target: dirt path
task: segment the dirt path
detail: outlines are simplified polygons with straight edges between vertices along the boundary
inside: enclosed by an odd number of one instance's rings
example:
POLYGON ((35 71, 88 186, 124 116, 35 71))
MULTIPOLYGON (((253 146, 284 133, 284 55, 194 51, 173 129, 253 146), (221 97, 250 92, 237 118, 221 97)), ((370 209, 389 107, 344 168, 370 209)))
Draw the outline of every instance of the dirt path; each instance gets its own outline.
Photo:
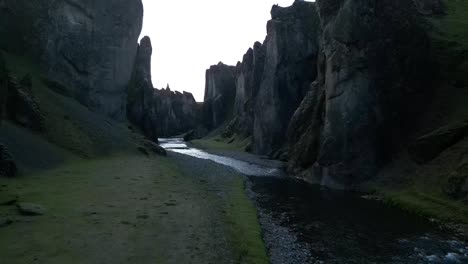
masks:
MULTIPOLYGON (((211 173, 194 176, 189 168, 175 158, 147 158, 143 156, 123 156, 95 161, 79 161, 52 171, 11 180, 0 179, 0 193, 18 193, 20 202, 31 202, 40 204, 48 209, 44 216, 21 216, 14 205, 0 207, 0 216, 10 218, 14 223, 0 229, 0 263, 48 263, 224 263, 266 263, 266 258, 258 229, 254 210, 243 193, 240 177, 232 175, 223 183, 215 186, 210 183, 211 173), (260 254, 253 255, 243 248, 252 247, 253 242, 260 254), (239 246, 239 241, 248 241, 239 246), (243 219, 246 212, 250 217, 243 219)), ((210 168, 213 164, 205 162, 204 168, 210 168)))

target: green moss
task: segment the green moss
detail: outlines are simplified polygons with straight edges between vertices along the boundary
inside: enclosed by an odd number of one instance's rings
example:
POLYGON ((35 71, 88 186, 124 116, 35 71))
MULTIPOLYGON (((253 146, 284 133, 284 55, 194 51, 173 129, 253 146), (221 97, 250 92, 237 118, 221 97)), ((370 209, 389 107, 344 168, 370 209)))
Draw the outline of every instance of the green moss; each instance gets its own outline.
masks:
POLYGON ((444 78, 467 79, 468 65, 466 58, 468 50, 468 1, 460 0, 447 0, 447 14, 442 16, 437 17, 430 19, 434 29, 431 32, 431 36, 434 49, 436 55, 444 78))
POLYGON ((93 143, 89 135, 84 132, 76 122, 73 122, 68 114, 67 104, 72 102, 64 102, 65 98, 61 98, 50 90, 43 82, 44 76, 39 67, 26 58, 6 53, 4 53, 7 62, 7 66, 12 75, 20 78, 28 74, 31 76, 33 93, 39 103, 41 111, 44 115, 45 131, 45 137, 50 141, 57 145, 73 151, 74 152, 86 156, 93 156, 96 151, 93 147, 93 143))
POLYGON ((230 138, 224 138, 220 136, 209 138, 190 141, 195 147, 208 150, 223 150, 240 151, 244 151, 250 142, 250 138, 244 138, 244 139, 234 136, 230 138))
POLYGON ((385 202, 403 209, 429 218, 433 218, 445 222, 468 224, 468 208, 463 202, 451 200, 445 196, 440 192, 426 188, 420 189, 416 187, 400 188, 399 190, 391 189, 380 186, 375 189, 379 195, 383 198, 385 202))
POLYGON ((260 226, 258 222, 256 209, 246 195, 245 190, 244 181, 239 177, 234 183, 231 189, 229 200, 230 200, 230 207, 227 211, 228 228, 231 240, 231 244, 235 247, 237 263, 254 263, 256 264, 269 263, 265 247, 262 240, 260 226))

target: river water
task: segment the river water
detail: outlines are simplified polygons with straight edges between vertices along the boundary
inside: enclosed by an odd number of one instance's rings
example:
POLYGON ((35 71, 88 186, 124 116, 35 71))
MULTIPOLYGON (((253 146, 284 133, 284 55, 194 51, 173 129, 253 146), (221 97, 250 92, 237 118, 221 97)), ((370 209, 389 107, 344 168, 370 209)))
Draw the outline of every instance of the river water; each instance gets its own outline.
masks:
POLYGON ((468 263, 468 244, 464 241, 460 240, 441 230, 434 224, 423 218, 383 204, 377 201, 365 199, 355 193, 329 190, 286 177, 284 172, 280 169, 219 155, 212 154, 186 145, 182 139, 160 139, 161 146, 168 150, 197 158, 209 160, 230 167, 247 176, 247 193, 256 205, 265 243, 269 252, 271 262, 275 264, 302 263, 468 263))

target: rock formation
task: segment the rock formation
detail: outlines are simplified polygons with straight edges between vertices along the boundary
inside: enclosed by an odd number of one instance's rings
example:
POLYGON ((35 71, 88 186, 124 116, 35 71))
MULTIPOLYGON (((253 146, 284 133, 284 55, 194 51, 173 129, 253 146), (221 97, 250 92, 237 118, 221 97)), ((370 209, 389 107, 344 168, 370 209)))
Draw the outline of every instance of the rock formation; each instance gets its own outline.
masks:
POLYGON ((157 117, 157 131, 159 136, 164 137, 179 135, 193 129, 198 123, 199 111, 198 106, 192 94, 187 92, 181 93, 177 91, 173 92, 168 88, 159 90, 155 88, 154 95, 157 117))
POLYGON ((157 142, 158 137, 157 130, 157 125, 156 110, 154 106, 154 90, 151 77, 151 65, 152 47, 150 37, 144 37, 140 42, 136 58, 132 80, 127 91, 127 116, 130 122, 138 126, 149 139, 157 142))
POLYGON ((283 143, 290 118, 304 97, 310 84, 316 77, 316 60, 319 50, 318 40, 320 31, 320 23, 314 2, 296 1, 291 7, 283 8, 275 5, 271 11, 272 19, 267 24, 267 36, 264 45, 266 55, 262 78, 254 110, 253 143, 253 153, 267 154, 279 148, 283 143))
POLYGON ((150 37, 145 37, 141 40, 136 58, 133 76, 127 91, 127 115, 130 121, 142 130, 143 133, 151 140, 157 142, 158 137, 164 137, 178 135, 193 129, 198 122, 199 112, 197 103, 191 93, 186 93, 172 92, 169 87, 159 90, 154 88, 151 79, 151 65, 152 47, 150 37))
POLYGON ((210 130, 218 127, 226 121, 232 111, 236 92, 235 72, 236 68, 233 66, 226 65, 220 62, 218 65, 211 66, 206 72, 206 83, 204 101, 202 117, 204 126, 210 130))
POLYGON ((6 147, 4 145, 0 144, 0 177, 12 177, 16 176, 17 172, 17 167, 11 155, 8 151, 6 147))
POLYGON ((237 65, 236 70, 236 91, 234 109, 234 117, 226 131, 238 134, 243 137, 248 137, 252 135, 254 115, 254 108, 256 101, 259 88, 262 80, 265 60, 265 49, 260 42, 255 42, 253 49, 251 47, 244 56, 242 62, 237 65))
POLYGON ((141 0, 121 0, 99 1, 70 0, 60 1, 20 0, 6 0, 0 2, 0 36, 9 36, 0 38, 0 48, 28 56, 41 63, 50 79, 59 83, 68 89, 69 93, 91 109, 117 119, 123 119, 125 115, 125 90, 130 79, 137 49, 137 41, 142 26, 143 8, 141 0))
MULTIPOLYGON (((317 73, 315 68, 319 47, 320 23, 315 3, 296 1, 292 6, 284 8, 274 5, 271 11, 272 18, 267 24, 267 36, 263 44, 256 42, 253 48, 248 50, 242 61, 236 68, 234 81, 230 80, 231 86, 235 85, 236 89, 233 113, 233 117, 224 133, 227 137, 233 133, 245 137, 252 137, 252 152, 259 154, 271 154, 282 147, 290 118, 302 100, 311 82, 315 80, 317 73)), ((206 112, 217 113, 222 112, 218 109, 212 110, 214 104, 212 99, 206 103, 204 117, 209 116, 206 112)), ((207 78, 207 87, 205 99, 215 97, 212 86, 213 81, 207 78)), ((230 110, 230 105, 225 100, 222 104, 225 111, 230 110)), ((210 129, 218 127, 223 122, 212 122, 210 129)), ((213 69, 207 70, 207 76, 213 69)))
MULTIPOLYGON (((296 1, 291 7, 282 8, 274 5, 271 12, 273 18, 268 23, 266 40, 262 45, 258 43, 244 55, 243 62, 236 67, 236 97, 234 101, 234 117, 223 134, 229 136, 234 133, 246 137, 252 137, 252 152, 289 159, 289 169, 292 173, 326 185, 338 188, 347 187, 375 176, 379 168, 398 146, 391 141, 404 142, 411 119, 420 108, 424 74, 428 72, 429 42, 418 16, 417 8, 412 1, 379 1, 323 0, 315 2, 296 1)), ((207 98, 214 98, 212 80, 207 78, 207 98)), ((215 112, 210 101, 205 111, 215 112)), ((218 121, 211 129, 220 125, 218 121)), ((224 109, 230 108, 224 102, 224 109)), ((203 117, 210 116, 205 112, 203 117)))

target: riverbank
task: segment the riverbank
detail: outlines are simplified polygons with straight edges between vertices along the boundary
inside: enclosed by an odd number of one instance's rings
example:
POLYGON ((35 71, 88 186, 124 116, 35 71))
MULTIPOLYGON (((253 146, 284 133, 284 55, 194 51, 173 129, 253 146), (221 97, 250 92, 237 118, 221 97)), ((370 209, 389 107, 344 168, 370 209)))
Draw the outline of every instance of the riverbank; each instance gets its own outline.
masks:
POLYGON ((17 202, 31 202, 43 206, 47 212, 41 216, 24 216, 19 214, 14 204, 0 207, 0 216, 13 221, 10 225, 0 228, 0 244, 2 260, 8 263, 213 263, 268 263, 261 237, 255 209, 245 195, 243 177, 231 170, 218 171, 211 162, 199 160, 187 162, 190 158, 170 154, 170 158, 156 157, 147 157, 143 155, 122 155, 96 160, 77 160, 55 169, 36 174, 27 174, 15 179, 0 179, 1 194, 13 194, 19 197, 17 202), (193 164, 198 164, 199 170, 193 171, 193 164))
MULTIPOLYGON (((437 174, 438 170, 430 166, 422 169, 408 161, 401 161, 401 160, 389 165, 377 179, 357 187, 357 191, 371 194, 364 197, 378 200, 387 205, 394 206, 411 213, 419 215, 438 223, 442 229, 447 229, 461 239, 468 242, 468 206, 462 202, 451 200, 443 194, 440 188, 441 184, 440 179, 437 174), (404 178, 408 173, 404 170, 416 172, 411 175, 411 182, 404 178)), ((208 152, 213 154, 226 156, 265 166, 274 166, 285 167, 285 162, 268 160, 267 157, 259 157, 246 152, 241 148, 237 147, 242 143, 235 141, 230 143, 226 140, 215 137, 211 138, 191 141, 189 145, 203 149, 208 152)), ((446 170, 449 170, 449 166, 447 166, 446 170)))
POLYGON ((282 169, 286 167, 286 163, 281 161, 276 160, 272 160, 265 156, 254 155, 245 151, 245 148, 243 148, 245 142, 242 140, 236 140, 229 143, 225 140, 221 138, 215 137, 215 138, 192 140, 194 141, 187 142, 187 145, 193 147, 201 149, 213 154, 228 157, 261 166, 272 168, 282 169))

